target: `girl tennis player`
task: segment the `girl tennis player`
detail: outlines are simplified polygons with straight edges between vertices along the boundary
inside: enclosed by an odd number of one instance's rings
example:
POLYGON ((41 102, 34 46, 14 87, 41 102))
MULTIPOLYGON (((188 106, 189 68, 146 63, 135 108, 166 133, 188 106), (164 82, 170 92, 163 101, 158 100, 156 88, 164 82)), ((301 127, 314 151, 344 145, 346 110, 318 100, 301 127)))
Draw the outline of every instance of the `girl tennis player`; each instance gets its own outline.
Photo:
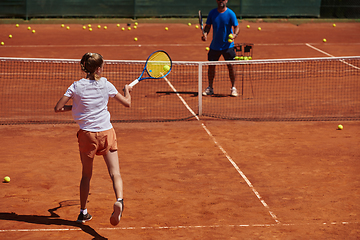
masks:
POLYGON ((86 77, 74 82, 58 102, 55 107, 55 112, 59 112, 72 111, 73 118, 79 125, 80 129, 77 134, 82 165, 82 176, 80 184, 80 201, 81 207, 77 222, 83 223, 92 219, 92 217, 87 211, 86 205, 90 186, 90 181, 92 176, 93 162, 95 155, 102 155, 107 165, 108 171, 113 183, 113 187, 117 200, 114 204, 114 210, 111 216, 110 221, 112 225, 118 225, 124 209, 123 198, 123 183, 121 177, 117 149, 117 140, 116 135, 110 120, 110 114, 107 108, 109 97, 114 98, 126 107, 130 107, 131 103, 131 97, 130 93, 132 89, 129 85, 125 85, 124 90, 124 95, 120 94, 114 86, 114 85, 101 75, 103 71, 104 61, 102 55, 95 53, 86 53, 82 58, 80 63, 82 69, 87 75, 86 77), (71 98, 73 101, 73 105, 65 105, 71 98))

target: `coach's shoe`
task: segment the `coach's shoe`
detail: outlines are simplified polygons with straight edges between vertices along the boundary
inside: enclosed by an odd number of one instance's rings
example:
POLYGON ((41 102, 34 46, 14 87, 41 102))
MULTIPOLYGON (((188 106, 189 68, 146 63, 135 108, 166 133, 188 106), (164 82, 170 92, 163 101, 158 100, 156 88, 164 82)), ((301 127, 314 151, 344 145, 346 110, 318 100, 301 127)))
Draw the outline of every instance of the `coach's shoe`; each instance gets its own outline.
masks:
POLYGON ((76 222, 81 223, 85 223, 86 221, 90 221, 92 218, 92 216, 88 213, 84 215, 83 213, 80 213, 76 222))
POLYGON ((209 95, 213 95, 214 93, 213 88, 209 86, 210 87, 207 87, 203 93, 204 96, 209 95))
POLYGON ((234 87, 232 87, 231 90, 231 94, 230 95, 234 97, 237 97, 239 95, 236 88, 234 87))
POLYGON ((119 223, 122 216, 122 213, 124 209, 124 206, 123 199, 114 203, 114 210, 110 218, 110 223, 114 226, 115 226, 119 223))

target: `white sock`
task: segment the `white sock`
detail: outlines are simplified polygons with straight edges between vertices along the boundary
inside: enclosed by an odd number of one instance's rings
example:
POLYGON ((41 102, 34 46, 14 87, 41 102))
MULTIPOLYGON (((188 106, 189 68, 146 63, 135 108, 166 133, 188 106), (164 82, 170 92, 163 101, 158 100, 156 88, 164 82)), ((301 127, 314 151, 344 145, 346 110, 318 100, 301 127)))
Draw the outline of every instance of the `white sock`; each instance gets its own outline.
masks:
POLYGON ((120 201, 124 199, 121 198, 119 198, 116 200, 120 202, 120 201))
POLYGON ((84 209, 80 209, 80 213, 82 213, 84 215, 88 214, 87 213, 87 209, 82 210, 84 209))

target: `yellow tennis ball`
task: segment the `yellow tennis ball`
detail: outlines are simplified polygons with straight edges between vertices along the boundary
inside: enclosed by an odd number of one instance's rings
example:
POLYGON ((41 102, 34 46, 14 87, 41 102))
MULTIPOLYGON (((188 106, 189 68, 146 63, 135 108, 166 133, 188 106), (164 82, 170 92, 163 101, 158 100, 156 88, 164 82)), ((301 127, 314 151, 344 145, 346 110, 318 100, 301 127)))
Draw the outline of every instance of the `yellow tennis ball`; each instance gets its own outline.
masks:
POLYGON ((343 125, 339 124, 341 125, 338 125, 338 129, 341 130, 343 129, 343 125))
POLYGON ((91 24, 88 24, 88 27, 91 28, 91 24))
POLYGON ((131 29, 131 27, 128 27, 129 32, 131 29))
POLYGON ((89 31, 92 31, 92 28, 90 26, 89 31))
POLYGON ((19 24, 16 24, 16 27, 19 27, 19 24))
POLYGON ((232 43, 233 41, 230 37, 228 40, 229 43, 232 43))
POLYGON ((261 27, 258 27, 258 30, 261 31, 261 27))
POLYGON ((325 44, 327 40, 324 38, 323 41, 325 44))
POLYGON ((35 30, 32 30, 32 33, 35 33, 35 30))
POLYGON ((123 31, 126 29, 123 27, 120 29, 123 31))
POLYGON ((8 176, 4 177, 4 182, 8 183, 9 181, 10 183, 10 178, 11 177, 8 176))
POLYGON ((31 30, 31 27, 30 26, 26 29, 31 30))
POLYGON ((1 45, 5 45, 5 43, 3 42, 1 42, 1 45))
POLYGON ((137 29, 137 26, 132 27, 135 29, 137 29))
POLYGON ((336 24, 334 22, 333 27, 336 27, 336 24))
POLYGON ((107 26, 104 26, 105 31, 107 28, 107 26))
POLYGON ((9 38, 12 38, 12 35, 10 33, 9 38))
POLYGON ((83 26, 84 31, 86 28, 86 26, 83 26))
POLYGON ((168 27, 165 27, 166 32, 168 29, 168 27))
POLYGON ((209 51, 210 50, 209 47, 204 48, 207 50, 205 51, 209 51))
POLYGON ((247 28, 250 28, 250 25, 247 25, 247 28))
POLYGON ((65 28, 68 30, 71 28, 68 26, 65 28))
POLYGON ((101 27, 101 25, 96 26, 100 29, 101 27))
POLYGON ((64 27, 66 26, 63 24, 61 24, 62 29, 64 27))
POLYGON ((165 70, 167 73, 170 69, 170 66, 166 65, 163 67, 164 72, 165 70))
POLYGON ((117 27, 120 27, 120 24, 117 24, 117 27))
POLYGON ((188 23, 188 26, 191 26, 191 23, 188 23))
POLYGON ((137 27, 138 23, 137 22, 134 23, 137 27))
POLYGON ((136 37, 135 36, 134 41, 137 41, 139 39, 136 37))

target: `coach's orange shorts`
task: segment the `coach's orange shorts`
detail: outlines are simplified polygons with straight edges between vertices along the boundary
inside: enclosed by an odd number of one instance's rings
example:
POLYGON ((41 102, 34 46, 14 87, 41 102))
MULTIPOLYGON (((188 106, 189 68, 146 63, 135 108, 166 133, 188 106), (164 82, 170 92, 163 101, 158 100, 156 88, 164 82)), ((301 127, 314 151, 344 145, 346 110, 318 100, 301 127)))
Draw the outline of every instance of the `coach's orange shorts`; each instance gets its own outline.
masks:
POLYGON ((100 132, 91 132, 80 129, 77 134, 79 146, 79 150, 81 153, 85 153, 88 157, 92 158, 96 155, 104 155, 109 151, 116 151, 117 149, 117 143, 116 134, 114 128, 108 130, 100 132))

